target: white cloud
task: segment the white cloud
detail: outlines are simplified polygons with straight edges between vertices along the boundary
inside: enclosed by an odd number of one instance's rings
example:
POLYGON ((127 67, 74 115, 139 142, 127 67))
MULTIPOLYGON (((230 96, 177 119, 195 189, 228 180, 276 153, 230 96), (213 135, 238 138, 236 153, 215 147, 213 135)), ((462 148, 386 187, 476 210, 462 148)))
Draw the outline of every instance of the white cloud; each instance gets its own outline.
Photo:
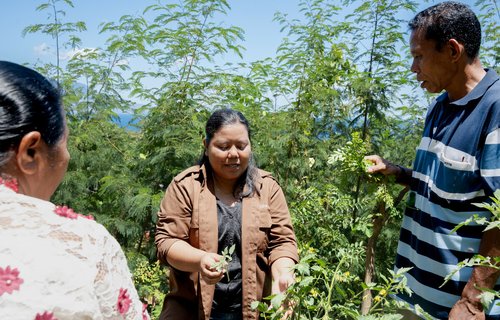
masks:
POLYGON ((99 53, 97 48, 78 48, 76 49, 72 49, 68 51, 60 53, 60 59, 63 60, 69 60, 75 56, 76 55, 83 57, 99 53))
MULTIPOLYGON (((84 57, 99 53, 97 48, 76 48, 78 49, 73 49, 66 51, 60 51, 59 56, 60 60, 64 61, 68 61, 76 55, 82 56, 84 57)), ((36 55, 40 57, 55 56, 55 49, 50 46, 45 42, 38 45, 33 48, 36 55)))
POLYGON ((125 65, 123 66, 128 66, 129 64, 129 63, 128 59, 121 59, 117 61, 115 65, 118 66, 125 65))
POLYGON ((51 54, 51 47, 45 42, 38 45, 33 48, 34 51, 37 56, 46 56, 51 54))

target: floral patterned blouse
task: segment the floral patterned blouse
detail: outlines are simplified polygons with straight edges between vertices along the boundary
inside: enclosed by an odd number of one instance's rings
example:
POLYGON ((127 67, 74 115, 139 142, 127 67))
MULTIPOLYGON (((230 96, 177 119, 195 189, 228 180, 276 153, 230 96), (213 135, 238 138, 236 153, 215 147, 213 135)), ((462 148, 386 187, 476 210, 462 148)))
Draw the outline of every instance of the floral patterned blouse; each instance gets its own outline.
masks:
POLYGON ((28 319, 42 320, 85 319, 150 319, 134 287, 124 254, 120 246, 104 227, 88 217, 76 213, 66 207, 57 207, 49 202, 16 193, 17 189, 15 183, 8 183, 0 178, 0 319, 28 319))

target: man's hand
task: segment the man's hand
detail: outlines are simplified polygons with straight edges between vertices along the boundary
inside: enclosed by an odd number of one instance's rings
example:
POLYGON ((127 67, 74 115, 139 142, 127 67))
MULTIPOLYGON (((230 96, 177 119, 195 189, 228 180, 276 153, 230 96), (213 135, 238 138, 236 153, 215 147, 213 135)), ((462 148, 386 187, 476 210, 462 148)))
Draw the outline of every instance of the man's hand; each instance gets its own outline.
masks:
POLYGON ((365 156, 365 160, 371 161, 374 164, 368 168, 367 171, 369 173, 375 173, 379 172, 385 175, 398 175, 400 174, 402 169, 399 167, 384 159, 377 155, 368 155, 370 156, 365 156))
POLYGON ((400 167, 402 166, 395 165, 377 155, 368 155, 370 156, 365 156, 365 160, 369 161, 374 164, 366 169, 368 173, 380 173, 386 176, 394 175, 396 179, 395 178, 395 182, 405 186, 409 186, 411 181, 412 173, 411 169, 400 167))
POLYGON ((449 315, 449 320, 485 320, 485 315, 481 303, 473 302, 466 298, 461 298, 452 308, 449 315))
MULTIPOLYGON (((484 266, 475 266, 470 277, 461 294, 461 298, 453 307, 449 315, 449 319, 456 320, 463 320, 468 319, 477 320, 484 320, 485 316, 479 295, 483 292, 479 288, 486 288, 493 289, 500 274, 500 270, 484 266)), ((500 257, 500 244, 498 240, 500 237, 500 229, 495 228, 484 232, 481 242, 479 252, 482 256, 493 257, 500 257)))

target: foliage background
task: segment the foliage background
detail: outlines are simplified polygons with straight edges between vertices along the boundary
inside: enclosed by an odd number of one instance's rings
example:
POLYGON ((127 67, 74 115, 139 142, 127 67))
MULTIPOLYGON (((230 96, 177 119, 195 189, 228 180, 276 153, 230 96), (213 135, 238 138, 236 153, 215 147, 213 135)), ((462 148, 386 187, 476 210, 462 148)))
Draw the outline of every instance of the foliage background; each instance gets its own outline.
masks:
MULTIPOLYGON (((386 298, 388 294, 405 288, 392 280, 400 276, 391 273, 405 190, 380 177, 369 177, 364 172, 363 155, 373 153, 410 167, 430 96, 423 94, 409 72, 410 59, 405 39, 407 22, 399 18, 415 14, 416 2, 400 0, 357 1, 302 0, 298 2, 301 19, 290 19, 285 11, 276 13, 275 20, 282 28, 283 38, 275 57, 237 64, 221 63, 224 54, 245 55, 241 42, 246 30, 224 24, 224 17, 232 12, 227 0, 196 0, 146 2, 140 15, 127 15, 99 26, 99 32, 108 38, 102 47, 87 50, 78 35, 87 29, 86 21, 65 21, 65 12, 78 9, 78 1, 48 0, 39 4, 40 22, 26 27, 25 34, 42 33, 59 48, 81 49, 65 64, 59 60, 34 66, 56 81, 63 92, 70 132, 69 149, 72 158, 65 178, 54 197, 54 202, 70 206, 79 212, 92 213, 120 242, 127 254, 139 292, 154 318, 158 317, 163 296, 168 290, 167 273, 156 261, 153 237, 159 203, 170 180, 180 171, 196 162, 202 151, 204 123, 215 108, 230 107, 242 111, 253 126, 252 146, 260 167, 274 173, 287 196, 303 259, 298 267, 299 280, 294 293, 298 300, 297 319, 351 319, 366 315, 376 318, 390 317, 395 306, 386 298), (119 114, 133 115, 133 121, 123 126, 119 114)), ((500 45, 499 13, 496 0, 477 0, 474 7, 482 22, 484 33, 482 57, 484 65, 499 69, 500 45)))

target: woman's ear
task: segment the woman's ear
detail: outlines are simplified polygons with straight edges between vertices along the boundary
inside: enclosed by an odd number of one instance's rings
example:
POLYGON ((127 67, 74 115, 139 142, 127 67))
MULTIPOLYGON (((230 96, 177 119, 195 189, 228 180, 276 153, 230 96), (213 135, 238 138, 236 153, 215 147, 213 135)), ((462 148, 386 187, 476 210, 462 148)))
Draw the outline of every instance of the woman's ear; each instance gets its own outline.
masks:
POLYGON ((207 155, 207 151, 208 145, 207 147, 207 142, 206 138, 204 139, 203 140, 204 152, 205 156, 209 156, 207 155))
POLYGON ((35 174, 42 159, 41 155, 43 154, 44 147, 44 143, 42 139, 39 131, 33 131, 23 136, 20 142, 15 155, 16 159, 16 163, 19 170, 23 173, 29 175, 35 174))

